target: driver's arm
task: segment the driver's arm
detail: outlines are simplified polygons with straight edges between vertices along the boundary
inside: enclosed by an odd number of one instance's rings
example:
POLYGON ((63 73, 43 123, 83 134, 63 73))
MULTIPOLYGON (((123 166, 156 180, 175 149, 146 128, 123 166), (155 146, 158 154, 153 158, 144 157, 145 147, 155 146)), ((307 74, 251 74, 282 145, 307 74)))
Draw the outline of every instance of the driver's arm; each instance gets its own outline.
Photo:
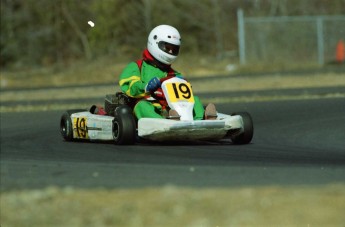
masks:
POLYGON ((138 66, 135 62, 131 62, 123 71, 120 76, 119 84, 122 91, 127 95, 134 98, 141 98, 147 95, 145 92, 145 88, 146 84, 145 82, 141 81, 140 72, 138 66))

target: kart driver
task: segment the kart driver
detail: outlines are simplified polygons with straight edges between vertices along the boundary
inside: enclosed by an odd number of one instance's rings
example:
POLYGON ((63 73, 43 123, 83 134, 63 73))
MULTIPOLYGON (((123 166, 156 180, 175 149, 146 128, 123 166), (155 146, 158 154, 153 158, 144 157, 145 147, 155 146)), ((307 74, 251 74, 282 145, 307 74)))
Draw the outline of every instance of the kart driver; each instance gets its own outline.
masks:
MULTIPOLYGON (((143 52, 141 60, 129 63, 123 71, 120 76, 119 84, 122 91, 128 96, 137 99, 134 109, 134 113, 138 120, 143 117, 148 118, 164 118, 179 119, 179 116, 175 110, 167 110, 166 105, 162 99, 163 94, 160 89, 162 79, 173 76, 182 78, 182 75, 178 72, 171 68, 171 64, 175 61, 179 53, 181 41, 181 37, 177 29, 168 25, 159 25, 152 30, 148 37, 147 48, 143 52)), ((195 101, 193 114, 194 120, 211 119, 216 119, 217 113, 214 104, 208 104, 205 110, 200 100, 197 96, 193 96, 195 101)))

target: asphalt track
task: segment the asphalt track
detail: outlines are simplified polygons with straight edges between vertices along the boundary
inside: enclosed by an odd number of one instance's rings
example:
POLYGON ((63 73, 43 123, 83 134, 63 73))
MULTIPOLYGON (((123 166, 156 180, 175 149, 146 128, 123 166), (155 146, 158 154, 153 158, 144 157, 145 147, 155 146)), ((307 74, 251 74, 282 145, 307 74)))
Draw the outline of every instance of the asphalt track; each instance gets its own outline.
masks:
POLYGON ((247 111, 251 113, 255 126, 255 133, 252 143, 248 145, 234 145, 227 141, 216 143, 167 144, 138 144, 131 146, 117 146, 110 143, 64 142, 59 132, 59 120, 63 111, 8 113, 1 113, 1 190, 34 189, 50 186, 85 188, 135 188, 171 185, 191 187, 228 187, 281 185, 285 186, 302 185, 319 185, 345 182, 345 98, 329 98, 327 99, 221 104, 217 105, 219 112, 228 113, 236 111, 247 111))

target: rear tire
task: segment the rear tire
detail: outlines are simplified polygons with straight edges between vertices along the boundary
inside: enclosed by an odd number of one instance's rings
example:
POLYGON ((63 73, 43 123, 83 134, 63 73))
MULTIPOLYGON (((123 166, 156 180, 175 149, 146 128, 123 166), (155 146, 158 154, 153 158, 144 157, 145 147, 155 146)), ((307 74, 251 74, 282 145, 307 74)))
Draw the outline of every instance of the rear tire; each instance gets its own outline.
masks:
POLYGON ((119 145, 131 145, 135 143, 136 139, 136 125, 134 117, 132 111, 128 106, 124 105, 116 108, 114 115, 113 126, 113 134, 114 142, 119 145))
POLYGON ((243 127, 244 131, 242 133, 233 135, 231 137, 232 142, 235 144, 246 144, 250 143, 253 137, 254 132, 253 121, 249 113, 245 112, 238 112, 240 113, 235 113, 231 115, 239 115, 242 117, 243 123, 243 127))

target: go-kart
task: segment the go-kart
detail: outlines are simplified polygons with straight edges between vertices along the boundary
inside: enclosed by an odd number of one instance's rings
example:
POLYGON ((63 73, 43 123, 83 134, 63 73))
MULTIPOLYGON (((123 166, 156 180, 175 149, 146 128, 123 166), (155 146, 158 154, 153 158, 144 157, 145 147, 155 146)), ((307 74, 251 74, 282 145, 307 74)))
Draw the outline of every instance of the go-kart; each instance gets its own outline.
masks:
POLYGON ((230 115, 218 113, 214 120, 193 120, 194 97, 190 83, 183 79, 176 77, 172 77, 162 82, 161 89, 164 95, 168 108, 174 109, 180 116, 179 120, 160 118, 142 118, 138 121, 133 114, 133 99, 121 92, 117 92, 116 94, 106 95, 104 108, 107 115, 100 115, 92 113, 94 111, 80 109, 72 110, 68 110, 62 115, 60 123, 60 129, 62 136, 66 141, 79 140, 102 141, 112 141, 116 144, 121 145, 126 145, 135 144, 137 140, 165 142, 166 141, 217 141, 225 139, 230 139, 233 144, 247 144, 251 142, 253 135, 253 122, 249 113, 245 112, 234 113, 230 115))

